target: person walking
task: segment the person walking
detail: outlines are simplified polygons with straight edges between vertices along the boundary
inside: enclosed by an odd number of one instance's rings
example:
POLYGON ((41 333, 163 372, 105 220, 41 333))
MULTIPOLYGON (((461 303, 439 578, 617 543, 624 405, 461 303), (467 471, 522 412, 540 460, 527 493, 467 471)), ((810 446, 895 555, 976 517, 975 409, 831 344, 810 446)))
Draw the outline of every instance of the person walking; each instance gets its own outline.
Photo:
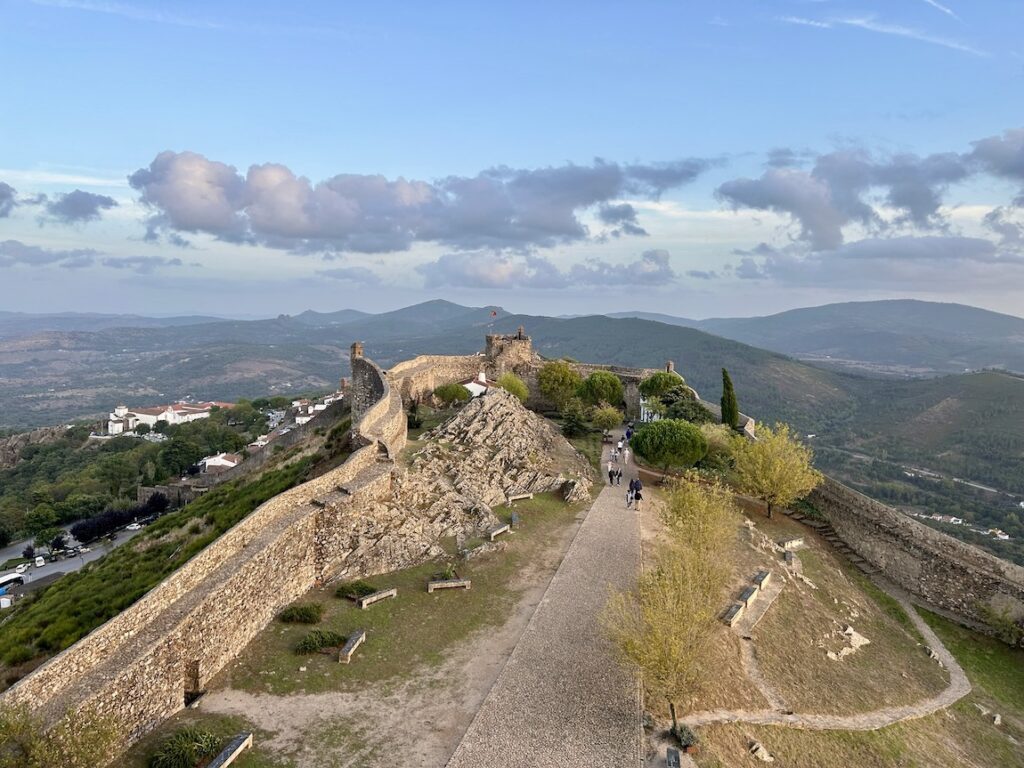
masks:
POLYGON ((629 509, 633 503, 633 499, 635 490, 636 479, 630 479, 628 486, 626 497, 626 508, 629 509))
POLYGON ((614 485, 615 472, 616 472, 615 468, 612 462, 609 460, 607 470, 608 471, 609 485, 614 485))
POLYGON ((624 447, 622 452, 622 456, 623 464, 628 464, 629 460, 629 447, 624 447))
POLYGON ((616 477, 616 484, 617 486, 621 486, 621 480, 623 476, 623 472, 621 468, 621 467, 617 470, 616 477))
POLYGON ((635 483, 634 492, 634 507, 635 511, 639 512, 641 508, 641 503, 643 499, 642 494, 643 487, 642 483, 638 477, 635 483))

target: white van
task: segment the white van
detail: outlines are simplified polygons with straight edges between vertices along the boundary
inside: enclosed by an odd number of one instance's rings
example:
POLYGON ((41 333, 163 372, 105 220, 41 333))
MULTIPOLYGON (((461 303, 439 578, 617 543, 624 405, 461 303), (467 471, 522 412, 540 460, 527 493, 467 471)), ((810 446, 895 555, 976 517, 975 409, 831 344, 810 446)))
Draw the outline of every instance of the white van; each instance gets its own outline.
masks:
POLYGON ((35 568, 39 568, 44 566, 46 562, 42 556, 37 556, 35 559, 35 568))

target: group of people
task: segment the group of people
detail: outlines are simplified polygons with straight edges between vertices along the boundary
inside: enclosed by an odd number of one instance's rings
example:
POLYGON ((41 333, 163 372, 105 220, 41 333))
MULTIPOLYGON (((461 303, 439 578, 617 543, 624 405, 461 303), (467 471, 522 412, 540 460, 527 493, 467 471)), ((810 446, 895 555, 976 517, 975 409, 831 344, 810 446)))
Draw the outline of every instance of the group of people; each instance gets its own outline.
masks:
MULTIPOLYGON (((633 432, 631 423, 627 428, 624 438, 619 440, 610 453, 610 459, 607 466, 609 485, 621 486, 621 482, 624 472, 618 461, 622 459, 622 464, 628 464, 629 458, 629 449, 628 444, 633 432)), ((639 512, 642 499, 643 484, 638 476, 629 480, 626 496, 626 509, 633 508, 639 512)))

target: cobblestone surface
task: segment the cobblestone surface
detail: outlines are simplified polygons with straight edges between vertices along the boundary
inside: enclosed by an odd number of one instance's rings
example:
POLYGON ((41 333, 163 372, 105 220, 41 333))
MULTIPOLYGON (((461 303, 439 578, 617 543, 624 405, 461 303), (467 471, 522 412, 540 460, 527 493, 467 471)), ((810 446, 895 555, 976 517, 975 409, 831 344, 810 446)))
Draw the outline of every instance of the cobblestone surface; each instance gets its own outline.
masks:
POLYGON ((578 765, 593 768, 622 768, 641 764, 640 695, 638 681, 618 664, 598 620, 611 588, 627 587, 636 580, 640 557, 639 521, 633 511, 624 509, 624 488, 606 486, 594 503, 515 650, 448 764, 449 768, 561 768, 578 765))

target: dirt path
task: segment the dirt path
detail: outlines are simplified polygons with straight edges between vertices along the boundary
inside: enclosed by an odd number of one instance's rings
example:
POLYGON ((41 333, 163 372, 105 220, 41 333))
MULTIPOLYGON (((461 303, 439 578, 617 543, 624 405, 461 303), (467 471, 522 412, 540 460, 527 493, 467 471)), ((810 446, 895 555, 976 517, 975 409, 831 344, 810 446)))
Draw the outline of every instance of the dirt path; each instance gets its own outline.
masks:
POLYGON ((637 513, 625 509, 623 486, 605 486, 592 508, 515 651, 452 758, 448 768, 562 768, 577 765, 623 768, 640 765, 642 745, 640 688, 637 679, 616 662, 611 645, 600 625, 599 616, 607 601, 610 587, 622 588, 635 582, 640 563, 640 533, 637 513))
POLYGON ((682 719, 692 727, 712 724, 741 722, 762 725, 781 725, 814 730, 875 730, 901 721, 925 716, 948 707, 969 693, 971 685, 965 673, 931 628, 921 619, 906 595, 889 585, 884 585, 886 590, 901 606, 937 657, 950 673, 950 683, 944 691, 936 696, 910 705, 884 708, 854 715, 786 714, 772 710, 747 711, 743 710, 720 710, 692 713, 682 719))

